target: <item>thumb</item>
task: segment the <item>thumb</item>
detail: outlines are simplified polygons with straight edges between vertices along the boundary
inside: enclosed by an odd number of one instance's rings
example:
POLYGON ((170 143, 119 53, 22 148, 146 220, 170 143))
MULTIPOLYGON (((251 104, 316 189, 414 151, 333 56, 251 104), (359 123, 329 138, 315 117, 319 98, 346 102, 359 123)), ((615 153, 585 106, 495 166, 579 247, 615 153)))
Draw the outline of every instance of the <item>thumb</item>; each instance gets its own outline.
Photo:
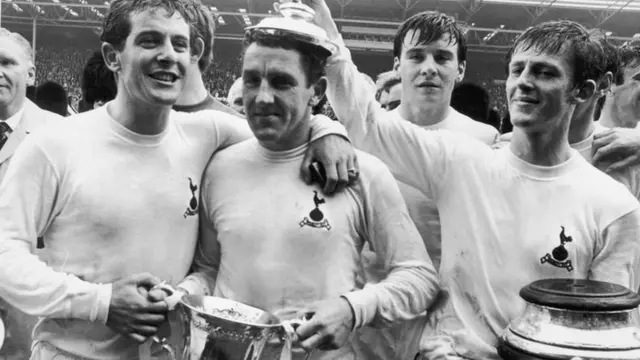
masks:
POLYGON ((148 273, 142 273, 140 274, 136 274, 131 277, 130 281, 137 285, 139 287, 144 287, 148 289, 149 289, 155 286, 161 282, 158 278, 148 273))

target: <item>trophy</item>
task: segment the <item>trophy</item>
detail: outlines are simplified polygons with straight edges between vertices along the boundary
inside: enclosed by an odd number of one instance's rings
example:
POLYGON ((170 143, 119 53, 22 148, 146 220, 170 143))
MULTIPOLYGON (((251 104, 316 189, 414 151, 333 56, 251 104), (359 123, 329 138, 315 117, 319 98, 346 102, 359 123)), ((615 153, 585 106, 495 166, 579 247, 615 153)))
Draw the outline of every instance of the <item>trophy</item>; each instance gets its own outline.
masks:
POLYGON ((256 25, 246 28, 246 33, 250 34, 254 32, 259 32, 273 36, 281 36, 295 39, 315 46, 329 56, 336 52, 337 46, 329 40, 327 34, 324 30, 313 23, 315 15, 315 11, 308 6, 304 4, 299 0, 294 0, 284 3, 274 3, 274 9, 278 15, 265 18, 256 25))

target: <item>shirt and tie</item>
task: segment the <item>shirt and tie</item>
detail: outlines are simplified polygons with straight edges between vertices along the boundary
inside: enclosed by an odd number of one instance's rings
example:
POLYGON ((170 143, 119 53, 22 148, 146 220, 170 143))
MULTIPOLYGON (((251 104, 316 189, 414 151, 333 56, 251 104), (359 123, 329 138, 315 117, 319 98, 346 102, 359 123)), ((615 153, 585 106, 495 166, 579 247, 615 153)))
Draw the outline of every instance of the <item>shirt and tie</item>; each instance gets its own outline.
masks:
POLYGON ((22 118, 24 111, 24 105, 20 110, 6 120, 0 120, 0 151, 8 140, 8 138, 10 135, 17 127, 22 118))

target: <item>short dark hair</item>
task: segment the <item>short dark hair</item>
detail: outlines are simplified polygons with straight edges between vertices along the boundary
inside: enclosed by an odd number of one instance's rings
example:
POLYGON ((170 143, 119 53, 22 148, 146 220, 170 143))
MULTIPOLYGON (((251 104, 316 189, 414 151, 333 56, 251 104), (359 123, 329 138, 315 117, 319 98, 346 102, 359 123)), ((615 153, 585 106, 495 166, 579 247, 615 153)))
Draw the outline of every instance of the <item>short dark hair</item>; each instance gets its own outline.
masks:
POLYGON ((640 66, 640 42, 636 42, 638 43, 633 43, 624 45, 619 48, 617 53, 618 53, 619 64, 621 71, 621 77, 619 85, 625 81, 623 72, 622 74, 622 69, 628 67, 633 67, 640 66))
POLYGON ((322 114, 325 105, 328 101, 328 100, 325 94, 320 100, 312 109, 312 115, 322 114))
POLYGON ((330 54, 328 51, 318 46, 294 38, 281 35, 274 35, 258 30, 245 32, 244 45, 245 51, 251 44, 255 43, 261 46, 273 48, 280 48, 288 50, 294 50, 299 52, 302 60, 302 64, 309 87, 326 74, 326 64, 330 54))
POLYGON ((107 13, 104 19, 100 39, 102 42, 106 42, 110 44, 119 51, 123 49, 127 38, 130 34, 132 26, 130 17, 134 14, 148 9, 159 8, 165 9, 170 17, 177 12, 186 21, 190 28, 190 32, 193 33, 198 19, 197 12, 201 2, 195 0, 112 0, 107 13))
POLYGON ((65 117, 68 113, 68 99, 66 89, 61 85, 52 81, 47 81, 36 88, 35 95, 35 103, 41 108, 58 114, 65 117))
POLYGON ((473 83, 462 83, 453 90, 450 105, 457 111, 479 122, 487 123, 490 111, 490 96, 487 90, 481 86, 473 83))
POLYGON ((94 51, 88 59, 83 69, 81 80, 81 91, 83 99, 88 103, 92 105, 98 101, 108 102, 114 99, 117 93, 117 85, 114 74, 105 64, 101 51, 94 51))
POLYGON ((196 20, 193 26, 193 33, 191 37, 191 45, 192 53, 195 49, 195 43, 198 38, 203 39, 204 47, 202 56, 198 62, 198 66, 201 72, 204 73, 212 63, 213 57, 213 49, 216 24, 213 16, 210 10, 204 5, 202 4, 197 7, 195 12, 196 20))
POLYGON ((577 22, 565 20, 558 21, 548 21, 529 28, 516 39, 507 53, 506 60, 508 66, 516 50, 525 51, 533 49, 540 53, 557 54, 565 51, 568 56, 568 62, 572 66, 573 76, 573 86, 577 87, 589 79, 598 80, 606 73, 607 63, 607 56, 602 46, 601 30, 589 30, 577 22))
MULTIPOLYGON (((448 35, 450 44, 457 44, 457 54, 458 62, 466 61, 467 55, 467 45, 466 36, 453 17, 437 11, 424 11, 412 16, 401 25, 396 34, 394 40, 393 53, 394 57, 401 58, 403 43, 409 31, 419 31, 417 42, 419 44, 428 44, 440 40, 443 36, 448 35)), ((414 32, 414 39, 416 33, 414 32)))

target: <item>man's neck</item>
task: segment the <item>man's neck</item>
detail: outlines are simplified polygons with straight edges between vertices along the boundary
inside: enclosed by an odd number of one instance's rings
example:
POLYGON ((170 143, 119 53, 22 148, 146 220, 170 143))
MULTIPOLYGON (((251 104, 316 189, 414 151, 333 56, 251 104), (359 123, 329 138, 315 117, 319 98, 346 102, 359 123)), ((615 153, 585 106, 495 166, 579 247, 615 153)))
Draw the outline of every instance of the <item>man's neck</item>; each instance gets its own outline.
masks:
POLYGON ((161 134, 167 127, 169 117, 171 109, 171 105, 143 104, 125 98, 120 91, 116 97, 108 106, 107 110, 112 118, 129 130, 135 133, 143 135, 154 135, 161 134))
POLYGON ((572 120, 569 128, 569 132, 568 136, 569 144, 575 144, 583 141, 593 134, 595 127, 594 120, 595 106, 595 102, 589 105, 584 111, 579 114, 576 114, 572 120))
POLYGON ((406 102, 402 101, 399 107, 399 112, 400 116, 410 122, 420 126, 428 126, 437 124, 445 120, 449 116, 450 108, 448 104, 424 104, 412 105, 411 102, 406 102))
POLYGON ((613 109, 613 105, 611 102, 610 96, 608 96, 602 109, 601 114, 598 120, 601 125, 607 128, 612 128, 620 125, 616 125, 615 120, 613 109))
POLYGON ((282 152, 295 149, 305 144, 309 139, 309 134, 311 130, 311 119, 310 115, 308 120, 299 122, 300 125, 294 129, 291 129, 288 134, 285 135, 278 139, 270 140, 262 140, 258 137, 258 141, 262 147, 270 151, 277 152, 282 152))
POLYGON ((175 105, 182 106, 190 106, 199 104, 203 102, 209 95, 209 93, 205 86, 203 81, 202 76, 199 71, 192 71, 194 72, 187 75, 186 79, 186 83, 177 100, 175 105))
POLYGON ((564 129, 550 129, 550 131, 537 133, 531 133, 516 127, 513 131, 513 137, 509 147, 515 156, 528 163, 539 166, 555 166, 566 162, 571 156, 571 148, 568 141, 568 125, 563 125, 564 129))
POLYGON ((13 116, 20 111, 24 105, 27 97, 15 98, 11 103, 6 106, 0 106, 0 120, 5 121, 13 116))

